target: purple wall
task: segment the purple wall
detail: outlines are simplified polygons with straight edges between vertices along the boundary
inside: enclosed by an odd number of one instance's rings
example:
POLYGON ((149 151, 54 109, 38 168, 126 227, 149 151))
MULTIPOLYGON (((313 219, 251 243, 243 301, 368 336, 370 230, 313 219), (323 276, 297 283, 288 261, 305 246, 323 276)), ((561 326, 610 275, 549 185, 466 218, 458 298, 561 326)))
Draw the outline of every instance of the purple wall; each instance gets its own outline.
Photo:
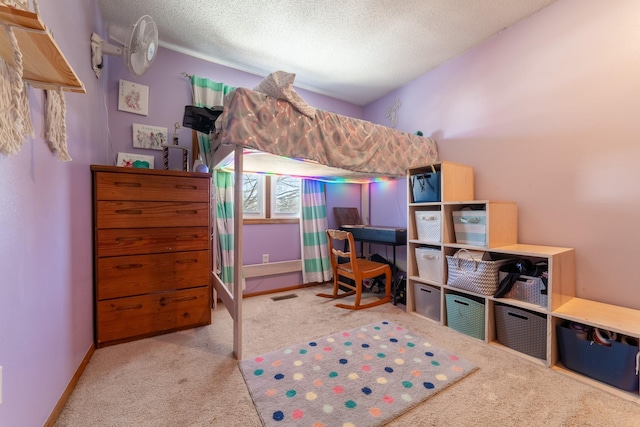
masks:
POLYGON ((87 94, 65 93, 68 149, 73 162, 61 162, 52 155, 43 137, 43 117, 44 93, 38 89, 29 89, 31 114, 36 136, 28 139, 19 153, 10 157, 0 155, 0 252, 0 364, 3 368, 2 399, 0 406, 0 426, 43 426, 93 342, 93 290, 91 188, 90 164, 106 162, 107 124, 105 113, 103 84, 106 80, 98 80, 91 69, 89 39, 91 32, 103 29, 94 1, 66 1, 64 7, 58 2, 40 2, 40 16, 55 35, 56 42, 86 88, 87 94))
MULTIPOLYGON (((123 60, 117 57, 107 57, 109 65, 107 107, 109 124, 114 157, 119 151, 155 156, 155 169, 162 169, 162 152, 158 150, 151 150, 132 148, 132 127, 133 123, 164 127, 168 129, 169 137, 173 134, 175 122, 182 123, 185 105, 192 105, 191 87, 188 78, 182 76, 182 72, 208 78, 231 86, 254 88, 265 76, 258 76, 169 50, 161 47, 151 68, 142 77, 135 77, 129 73, 123 60), (145 116, 117 110, 119 82, 121 79, 149 86, 149 114, 145 116)), ((295 90, 311 105, 327 110, 356 117, 362 117, 364 111, 361 107, 301 89, 295 90)), ((180 146, 191 148, 192 138, 192 129, 183 128, 178 131, 180 146)), ((170 156, 170 168, 181 168, 181 160, 179 156, 170 156)))
POLYGON ((637 262, 635 215, 640 209, 640 168, 636 165, 640 155, 640 133, 638 83, 640 72, 640 35, 635 17, 640 16, 640 1, 620 0, 614 9, 597 0, 561 0, 543 10, 371 104, 365 108, 365 118, 372 121, 383 121, 385 109, 399 99, 398 128, 410 132, 421 130, 437 140, 441 159, 473 166, 475 171, 475 195, 478 200, 501 200, 517 202, 519 222, 518 237, 522 243, 576 248, 576 293, 580 297, 640 310, 640 283, 630 270, 637 262))

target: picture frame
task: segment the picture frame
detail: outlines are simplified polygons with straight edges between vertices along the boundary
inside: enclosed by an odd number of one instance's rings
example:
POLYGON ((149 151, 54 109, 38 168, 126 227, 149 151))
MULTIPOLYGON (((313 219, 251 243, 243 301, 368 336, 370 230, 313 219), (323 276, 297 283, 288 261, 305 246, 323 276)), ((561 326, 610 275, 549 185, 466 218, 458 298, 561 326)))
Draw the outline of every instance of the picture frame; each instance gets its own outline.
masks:
POLYGON ((144 85, 120 79, 119 83, 118 102, 118 110, 137 114, 147 116, 148 114, 148 103, 149 87, 144 85))
POLYGON ((165 127, 154 126, 150 125, 137 124, 133 123, 132 127, 133 147, 147 149, 162 150, 162 145, 167 144, 168 138, 168 129, 165 127))
POLYGON ((117 157, 117 161, 116 166, 123 167, 137 168, 150 169, 154 169, 154 156, 143 155, 130 153, 119 152, 117 157))

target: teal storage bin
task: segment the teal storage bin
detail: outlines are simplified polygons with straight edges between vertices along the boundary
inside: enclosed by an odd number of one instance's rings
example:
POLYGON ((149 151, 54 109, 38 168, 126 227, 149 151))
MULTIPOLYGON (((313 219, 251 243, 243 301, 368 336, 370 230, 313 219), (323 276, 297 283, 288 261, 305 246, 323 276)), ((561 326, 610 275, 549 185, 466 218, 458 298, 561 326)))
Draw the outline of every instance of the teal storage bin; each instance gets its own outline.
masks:
POLYGON ((446 302, 447 322, 448 326, 455 330, 484 341, 485 333, 485 307, 484 302, 481 298, 477 298, 472 296, 464 296, 449 292, 446 296, 446 302))

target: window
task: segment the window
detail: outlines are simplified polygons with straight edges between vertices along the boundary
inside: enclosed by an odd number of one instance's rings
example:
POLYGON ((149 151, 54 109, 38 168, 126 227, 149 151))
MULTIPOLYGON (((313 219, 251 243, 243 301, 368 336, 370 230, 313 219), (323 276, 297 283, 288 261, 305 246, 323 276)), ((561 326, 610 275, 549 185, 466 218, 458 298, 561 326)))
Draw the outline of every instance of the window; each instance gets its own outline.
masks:
POLYGON ((243 215, 244 219, 295 219, 299 218, 300 213, 301 179, 284 176, 269 176, 258 174, 251 174, 247 173, 243 175, 243 215))

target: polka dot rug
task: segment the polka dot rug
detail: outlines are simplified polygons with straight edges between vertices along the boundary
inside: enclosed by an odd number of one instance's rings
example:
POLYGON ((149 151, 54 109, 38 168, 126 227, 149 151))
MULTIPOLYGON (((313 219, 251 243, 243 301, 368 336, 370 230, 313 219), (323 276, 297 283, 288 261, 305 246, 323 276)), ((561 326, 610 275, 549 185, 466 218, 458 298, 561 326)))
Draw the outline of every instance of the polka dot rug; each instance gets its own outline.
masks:
POLYGON ((264 426, 354 427, 383 425, 474 371, 476 367, 459 357, 434 345, 429 341, 390 321, 381 321, 324 337, 243 360, 238 364, 264 426))

